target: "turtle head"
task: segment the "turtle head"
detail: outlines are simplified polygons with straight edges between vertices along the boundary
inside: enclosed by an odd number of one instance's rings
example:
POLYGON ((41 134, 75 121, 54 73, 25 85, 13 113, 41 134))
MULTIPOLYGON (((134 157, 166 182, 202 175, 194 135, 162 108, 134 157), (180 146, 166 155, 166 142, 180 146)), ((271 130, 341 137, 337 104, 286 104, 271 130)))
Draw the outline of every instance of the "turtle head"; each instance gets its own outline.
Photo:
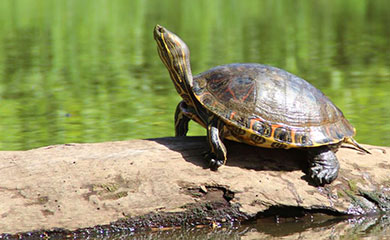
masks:
POLYGON ((193 83, 193 79, 190 66, 190 59, 189 61, 190 53, 189 49, 187 46, 178 36, 159 25, 156 25, 154 32, 154 38, 157 43, 157 49, 160 57, 162 61, 167 68, 178 92, 183 98, 186 102, 191 88, 193 83))

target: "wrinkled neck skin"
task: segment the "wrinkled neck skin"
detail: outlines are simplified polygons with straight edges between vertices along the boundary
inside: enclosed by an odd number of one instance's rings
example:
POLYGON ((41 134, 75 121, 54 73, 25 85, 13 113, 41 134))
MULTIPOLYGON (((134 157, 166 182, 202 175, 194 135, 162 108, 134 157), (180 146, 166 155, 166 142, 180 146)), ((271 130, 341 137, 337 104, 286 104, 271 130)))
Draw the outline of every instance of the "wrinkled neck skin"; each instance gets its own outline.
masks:
POLYGON ((193 77, 191 72, 189 60, 187 59, 177 59, 176 61, 172 61, 172 65, 168 67, 167 65, 168 70, 174 85, 178 93, 188 105, 194 105, 191 99, 193 99, 192 92, 191 88, 192 88, 193 77))
POLYGON ((157 25, 154 32, 154 37, 157 43, 158 47, 157 47, 159 55, 162 61, 167 68, 177 91, 186 103, 191 106, 194 106, 194 100, 191 88, 193 83, 193 78, 190 66, 190 52, 188 48, 184 42, 178 37, 161 26, 157 25))

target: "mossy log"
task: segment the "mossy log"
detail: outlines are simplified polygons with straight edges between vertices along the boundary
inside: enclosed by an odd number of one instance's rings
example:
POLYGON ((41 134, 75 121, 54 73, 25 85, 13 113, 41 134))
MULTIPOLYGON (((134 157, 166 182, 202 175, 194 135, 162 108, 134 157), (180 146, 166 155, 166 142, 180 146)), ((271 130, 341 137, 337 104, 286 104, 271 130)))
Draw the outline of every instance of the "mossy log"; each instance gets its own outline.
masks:
POLYGON ((264 149, 227 141, 228 155, 227 164, 216 171, 211 171, 201 156, 206 147, 205 137, 180 137, 143 140, 134 140, 115 142, 55 145, 26 151, 0 151, 0 217, 0 232, 4 238, 16 233, 31 234, 48 234, 63 236, 77 233, 84 235, 93 231, 133 231, 165 227, 167 228, 200 225, 216 225, 226 222, 240 222, 271 215, 286 216, 299 216, 309 213, 319 213, 331 215, 362 215, 382 212, 390 209, 390 148, 364 145, 372 152, 371 156, 350 148, 341 148, 337 154, 341 167, 339 176, 332 184, 321 187, 314 186, 306 176, 307 165, 305 152, 297 150, 286 150, 264 149))

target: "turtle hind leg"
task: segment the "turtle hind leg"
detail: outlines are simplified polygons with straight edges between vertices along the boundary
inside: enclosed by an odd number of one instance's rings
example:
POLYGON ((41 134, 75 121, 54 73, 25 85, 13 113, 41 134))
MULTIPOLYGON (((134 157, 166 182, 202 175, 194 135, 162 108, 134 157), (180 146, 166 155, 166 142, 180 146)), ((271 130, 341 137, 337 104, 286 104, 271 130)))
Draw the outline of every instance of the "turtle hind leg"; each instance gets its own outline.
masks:
POLYGON ((328 184, 332 182, 337 178, 340 166, 336 156, 334 152, 329 146, 322 146, 320 147, 312 148, 308 149, 308 156, 310 168, 309 169, 309 175, 312 180, 318 185, 322 186, 328 184))

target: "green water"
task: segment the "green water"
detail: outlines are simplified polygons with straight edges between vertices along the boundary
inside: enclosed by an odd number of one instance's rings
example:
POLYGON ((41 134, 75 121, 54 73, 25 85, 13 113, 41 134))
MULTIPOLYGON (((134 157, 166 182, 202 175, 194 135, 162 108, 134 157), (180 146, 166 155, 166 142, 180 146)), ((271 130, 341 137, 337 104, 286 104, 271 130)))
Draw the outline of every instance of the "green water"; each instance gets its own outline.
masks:
MULTIPOLYGON (((251 1, 144 0, 0 0, 0 150, 20 150, 55 144, 74 142, 96 142, 143 138, 153 138, 173 135, 173 115, 176 105, 180 100, 163 65, 158 57, 152 34, 153 27, 158 23, 176 33, 186 41, 191 50, 192 70, 196 74, 217 65, 235 62, 257 62, 285 69, 307 80, 327 94, 358 130, 357 141, 390 147, 390 0, 379 0, 251 1)), ((204 135, 205 131, 193 123, 190 127, 190 135, 204 135)))
MULTIPOLYGON (((306 79, 327 94, 341 109, 357 130, 357 139, 363 143, 390 146, 390 14, 390 2, 386 0, 370 1, 349 0, 343 1, 246 1, 200 1, 180 0, 174 1, 80 0, 1 0, 0 8, 0 150, 28 149, 47 145, 74 142, 95 142, 141 138, 153 138, 173 135, 173 112, 180 98, 174 89, 168 74, 157 55, 152 33, 153 27, 158 23, 177 33, 186 41, 191 50, 192 68, 194 73, 199 73, 217 65, 235 62, 257 62, 280 67, 306 79)), ((205 131, 192 123, 190 135, 204 135, 205 131)))

